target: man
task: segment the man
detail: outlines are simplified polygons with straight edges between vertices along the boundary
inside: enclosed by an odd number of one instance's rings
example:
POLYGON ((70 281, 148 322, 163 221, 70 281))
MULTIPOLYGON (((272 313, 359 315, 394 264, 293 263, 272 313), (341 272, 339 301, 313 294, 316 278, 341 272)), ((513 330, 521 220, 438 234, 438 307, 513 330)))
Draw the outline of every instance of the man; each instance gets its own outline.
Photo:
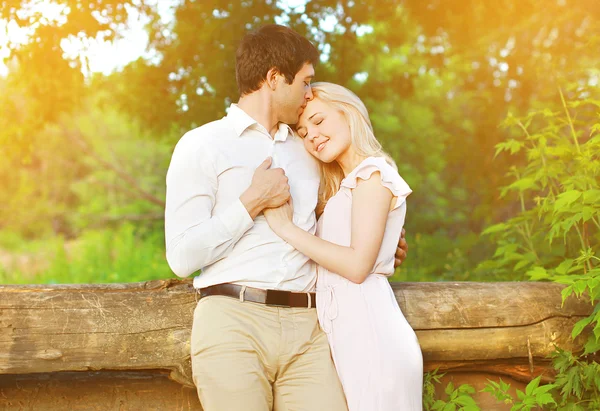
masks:
MULTIPOLYGON (((319 178, 317 165, 287 124, 295 124, 312 94, 310 85, 320 53, 308 40, 286 27, 270 24, 244 36, 236 55, 236 77, 241 97, 238 104, 232 104, 227 116, 186 133, 176 146, 167 175, 167 199, 165 215, 167 259, 172 270, 182 278, 202 269, 202 274, 194 278, 194 286, 201 297, 194 313, 191 342, 192 371, 200 400, 205 411, 264 410, 346 410, 345 398, 332 361, 326 336, 318 326, 313 289, 316 279, 316 266, 272 232, 262 214, 263 209, 278 207, 293 197, 295 223, 313 234, 316 228, 315 208, 317 201, 319 178)), ((406 246, 403 238, 397 256, 404 259, 406 246)))

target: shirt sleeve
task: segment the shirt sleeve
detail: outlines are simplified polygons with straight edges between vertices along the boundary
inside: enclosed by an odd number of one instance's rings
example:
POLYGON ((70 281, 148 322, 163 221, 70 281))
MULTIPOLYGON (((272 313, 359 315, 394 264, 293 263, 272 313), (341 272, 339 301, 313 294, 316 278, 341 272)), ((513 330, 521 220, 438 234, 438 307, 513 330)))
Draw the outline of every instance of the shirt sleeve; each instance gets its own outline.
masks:
POLYGON ((167 174, 166 181, 165 237, 167 262, 174 273, 180 277, 186 277, 228 255, 244 233, 253 226, 253 221, 242 202, 238 199, 219 213, 212 214, 218 188, 216 157, 208 151, 205 144, 199 144, 199 135, 192 136, 188 134, 182 138, 175 148, 167 174))

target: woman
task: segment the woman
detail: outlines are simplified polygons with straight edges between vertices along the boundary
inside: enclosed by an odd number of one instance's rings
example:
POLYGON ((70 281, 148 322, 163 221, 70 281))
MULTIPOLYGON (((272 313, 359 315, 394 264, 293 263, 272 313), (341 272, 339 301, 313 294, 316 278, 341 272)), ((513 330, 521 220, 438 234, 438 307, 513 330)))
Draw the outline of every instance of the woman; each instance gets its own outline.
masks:
POLYGON ((382 150, 373 133, 366 107, 355 94, 341 86, 329 83, 315 83, 312 87, 314 98, 307 105, 296 127, 298 134, 303 138, 306 150, 318 160, 321 170, 321 191, 319 195, 317 237, 293 225, 293 203, 265 211, 266 219, 273 230, 295 248, 309 257, 319 265, 317 284, 317 310, 321 326, 327 334, 334 362, 346 395, 349 411, 410 411, 422 409, 422 355, 416 335, 402 314, 387 279, 394 271, 394 255, 406 215, 406 198, 412 191, 397 172, 394 163, 382 150))

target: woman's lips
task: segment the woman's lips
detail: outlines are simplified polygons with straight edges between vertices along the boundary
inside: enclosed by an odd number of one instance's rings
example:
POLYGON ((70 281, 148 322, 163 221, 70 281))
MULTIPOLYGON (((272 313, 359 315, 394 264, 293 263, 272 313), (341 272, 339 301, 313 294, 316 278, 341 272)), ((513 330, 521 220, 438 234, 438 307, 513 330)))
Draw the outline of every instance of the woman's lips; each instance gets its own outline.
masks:
POLYGON ((328 141, 326 141, 321 143, 316 147, 316 151, 319 152, 323 150, 327 142, 328 141))

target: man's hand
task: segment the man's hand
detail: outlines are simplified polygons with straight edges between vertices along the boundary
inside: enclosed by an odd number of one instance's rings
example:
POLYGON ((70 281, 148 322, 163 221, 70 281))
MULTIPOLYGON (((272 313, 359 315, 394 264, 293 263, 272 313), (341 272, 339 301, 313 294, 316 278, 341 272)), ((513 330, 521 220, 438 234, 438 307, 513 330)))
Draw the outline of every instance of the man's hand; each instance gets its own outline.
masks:
POLYGON ((270 156, 255 170, 250 187, 239 197, 253 220, 264 208, 275 208, 280 206, 288 201, 290 197, 290 188, 287 178, 283 169, 279 168, 270 169, 272 161, 270 156))
POLYGON ((396 268, 401 265, 404 260, 406 259, 408 250, 408 245, 405 238, 405 230, 403 227, 401 234, 401 235, 395 255, 395 259, 394 268, 396 268))

